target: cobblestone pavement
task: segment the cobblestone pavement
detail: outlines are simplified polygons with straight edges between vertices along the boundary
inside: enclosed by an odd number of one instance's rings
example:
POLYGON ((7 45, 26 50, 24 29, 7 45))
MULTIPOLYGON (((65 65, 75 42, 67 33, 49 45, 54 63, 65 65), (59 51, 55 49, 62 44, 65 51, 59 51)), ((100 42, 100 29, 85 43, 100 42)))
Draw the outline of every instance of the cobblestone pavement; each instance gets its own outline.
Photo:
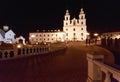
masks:
POLYGON ((13 60, 4 61, 0 61, 0 82, 86 82, 87 76, 87 66, 86 53, 88 52, 95 51, 99 54, 101 54, 105 55, 106 58, 107 56, 106 62, 114 62, 112 54, 108 51, 102 48, 95 46, 86 46, 81 44, 81 42, 71 42, 67 44, 68 48, 66 50, 52 53, 51 54, 47 54, 39 56, 36 56, 25 58, 13 60))

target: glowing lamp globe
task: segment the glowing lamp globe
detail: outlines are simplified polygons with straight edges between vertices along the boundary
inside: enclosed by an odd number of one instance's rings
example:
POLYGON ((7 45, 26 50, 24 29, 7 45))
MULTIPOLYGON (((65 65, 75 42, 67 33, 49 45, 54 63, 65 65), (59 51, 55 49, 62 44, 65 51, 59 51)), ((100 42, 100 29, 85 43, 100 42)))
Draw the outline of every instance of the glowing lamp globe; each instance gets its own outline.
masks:
POLYGON ((6 31, 10 28, 7 26, 3 26, 3 30, 6 31))

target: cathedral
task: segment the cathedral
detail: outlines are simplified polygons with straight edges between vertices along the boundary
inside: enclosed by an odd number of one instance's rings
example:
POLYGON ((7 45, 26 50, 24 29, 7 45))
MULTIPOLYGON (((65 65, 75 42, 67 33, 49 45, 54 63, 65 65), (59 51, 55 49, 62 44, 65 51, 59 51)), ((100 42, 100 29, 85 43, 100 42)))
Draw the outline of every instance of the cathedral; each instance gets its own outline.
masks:
POLYGON ((66 9, 66 15, 65 13, 63 24, 64 22, 63 26, 63 30, 66 34, 66 40, 69 41, 81 41, 85 40, 87 36, 87 32, 86 28, 87 28, 86 24, 86 20, 85 15, 83 9, 81 9, 79 15, 79 19, 73 18, 71 21, 70 16, 68 9, 67 11, 66 9))
POLYGON ((43 42, 46 42, 44 43, 48 42, 52 43, 60 41, 62 42, 67 41, 82 41, 86 40, 87 36, 87 30, 86 21, 85 14, 83 10, 83 8, 81 8, 79 15, 79 19, 74 18, 72 19, 71 20, 69 12, 67 9, 66 11, 63 22, 63 31, 57 30, 52 31, 54 30, 49 31, 51 30, 48 31, 36 32, 29 33, 29 41, 32 43, 30 44, 35 44, 43 42))

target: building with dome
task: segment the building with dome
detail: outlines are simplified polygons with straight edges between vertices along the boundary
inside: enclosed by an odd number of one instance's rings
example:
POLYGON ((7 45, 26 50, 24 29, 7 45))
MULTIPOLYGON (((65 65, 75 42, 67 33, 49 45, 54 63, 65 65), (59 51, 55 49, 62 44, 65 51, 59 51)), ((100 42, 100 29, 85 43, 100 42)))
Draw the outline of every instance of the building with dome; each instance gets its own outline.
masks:
POLYGON ((87 36, 87 28, 85 14, 83 10, 83 8, 81 8, 79 15, 79 19, 74 18, 72 19, 71 20, 69 12, 67 9, 65 15, 64 14, 63 26, 63 31, 58 30, 52 31, 54 30, 50 31, 34 32, 29 33, 29 41, 33 44, 43 42, 48 42, 53 43, 59 41, 63 41, 61 42, 66 41, 82 41, 86 40, 87 36))

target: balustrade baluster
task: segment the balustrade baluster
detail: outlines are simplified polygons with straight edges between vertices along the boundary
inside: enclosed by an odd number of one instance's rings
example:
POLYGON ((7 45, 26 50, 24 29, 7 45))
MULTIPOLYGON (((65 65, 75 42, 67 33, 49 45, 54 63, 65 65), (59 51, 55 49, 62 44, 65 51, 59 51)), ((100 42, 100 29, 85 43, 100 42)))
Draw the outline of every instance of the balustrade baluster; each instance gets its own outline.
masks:
POLYGON ((103 82, 111 82, 110 75, 111 75, 110 72, 106 71, 105 74, 106 74, 105 81, 103 82))

